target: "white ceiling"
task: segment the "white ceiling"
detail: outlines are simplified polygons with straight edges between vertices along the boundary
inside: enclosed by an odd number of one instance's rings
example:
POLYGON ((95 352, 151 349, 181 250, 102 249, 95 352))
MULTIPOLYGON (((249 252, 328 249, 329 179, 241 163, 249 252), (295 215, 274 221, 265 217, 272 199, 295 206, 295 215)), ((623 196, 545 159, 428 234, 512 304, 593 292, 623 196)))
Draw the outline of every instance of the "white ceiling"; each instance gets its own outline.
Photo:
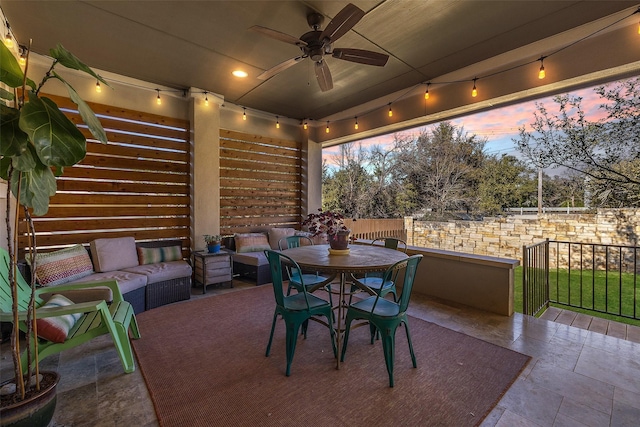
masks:
POLYGON ((319 12, 325 16, 324 28, 348 2, 344 1, 26 1, 3 0, 0 4, 17 39, 24 44, 31 38, 34 52, 45 54, 59 42, 91 67, 177 89, 197 88, 223 95, 226 100, 241 106, 272 113, 283 117, 321 119, 497 56, 637 5, 634 1, 565 1, 403 0, 351 0, 367 14, 346 34, 335 43, 334 47, 367 49, 388 54, 390 58, 385 67, 375 67, 328 58, 335 88, 326 92, 319 91, 311 61, 307 58, 265 82, 256 78, 260 73, 300 53, 297 47, 248 30, 251 26, 260 25, 297 37, 310 30, 305 19, 310 12, 319 12), (243 69, 250 74, 245 80, 230 75, 233 69, 243 69))

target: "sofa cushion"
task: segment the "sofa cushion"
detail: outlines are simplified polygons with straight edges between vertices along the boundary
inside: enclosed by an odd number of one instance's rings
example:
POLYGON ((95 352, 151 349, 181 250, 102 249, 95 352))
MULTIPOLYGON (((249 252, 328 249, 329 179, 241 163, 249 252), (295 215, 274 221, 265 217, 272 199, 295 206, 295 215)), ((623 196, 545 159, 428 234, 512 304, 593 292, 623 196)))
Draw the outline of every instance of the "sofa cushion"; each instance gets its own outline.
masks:
POLYGON ((142 265, 125 269, 124 271, 147 276, 147 284, 157 283, 163 281, 186 277, 190 277, 192 273, 192 268, 186 261, 180 260, 181 261, 164 262, 142 265))
POLYGON ((138 259, 140 265, 151 264, 163 262, 168 262, 182 260, 182 250, 181 246, 168 246, 164 247, 137 247, 138 259))
MULTIPOLYGON (((78 244, 68 248, 52 252, 36 254, 36 267, 35 272, 38 283, 43 286, 53 286, 63 284, 89 275, 93 273, 93 267, 88 253, 82 245, 78 244)), ((29 256, 26 261, 29 262, 29 256)))
POLYGON ((234 236, 236 252, 238 253, 259 252, 266 250, 271 249, 269 242, 266 235, 262 233, 239 233, 234 236))
POLYGON ((272 250, 278 250, 279 248, 278 244, 281 239, 289 236, 293 236, 296 230, 293 228, 272 228, 268 230, 268 240, 272 250))
POLYGON ((121 238, 103 238, 92 241, 90 245, 95 272, 107 272, 135 266, 139 265, 134 237, 123 237, 121 238))
MULTIPOLYGON (((38 336, 46 340, 58 343, 63 343, 66 339, 70 330, 71 330, 77 321, 82 315, 82 313, 76 313, 39 319, 36 319, 38 336)), ((72 301, 60 294, 55 294, 42 306, 40 308, 68 306, 73 304, 72 301)))
POLYGON ((249 253, 237 253, 233 254, 233 261, 252 266, 257 266, 268 265, 269 263, 264 252, 251 252, 249 253))
MULTIPOLYGON (((147 282, 147 277, 143 275, 121 270, 113 271, 108 272, 96 273, 71 283, 88 283, 109 280, 116 280, 121 293, 124 294, 136 289, 146 286, 147 282)), ((87 288, 86 292, 92 291, 87 288)), ((108 300, 111 301, 112 297, 108 300)))

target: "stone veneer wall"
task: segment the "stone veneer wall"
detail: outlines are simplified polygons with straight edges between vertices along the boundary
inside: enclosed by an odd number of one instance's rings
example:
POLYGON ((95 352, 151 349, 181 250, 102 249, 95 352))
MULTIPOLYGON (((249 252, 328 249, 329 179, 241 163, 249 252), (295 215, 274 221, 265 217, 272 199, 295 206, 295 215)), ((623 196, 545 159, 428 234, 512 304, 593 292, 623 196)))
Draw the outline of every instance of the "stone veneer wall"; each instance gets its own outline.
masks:
POLYGON ((434 248, 483 255, 522 259, 522 246, 541 242, 546 239, 579 243, 613 244, 617 245, 636 246, 640 245, 640 209, 600 209, 594 214, 542 214, 534 218, 518 216, 512 216, 504 218, 486 218, 482 221, 450 221, 446 222, 424 221, 416 221, 409 217, 404 218, 408 244, 419 247, 434 248))

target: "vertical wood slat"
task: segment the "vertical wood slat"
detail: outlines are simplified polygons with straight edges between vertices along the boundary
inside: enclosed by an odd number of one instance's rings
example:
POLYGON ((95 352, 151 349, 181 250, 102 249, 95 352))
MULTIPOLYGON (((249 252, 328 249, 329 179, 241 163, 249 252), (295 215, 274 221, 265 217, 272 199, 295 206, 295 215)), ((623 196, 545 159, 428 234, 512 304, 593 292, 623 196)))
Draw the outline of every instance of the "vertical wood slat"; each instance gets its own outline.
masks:
POLYGON ((302 171, 301 142, 265 137, 225 130, 220 130, 220 189, 221 233, 230 235, 234 233, 276 227, 300 227, 301 218, 302 171))
MULTIPOLYGON (((88 103, 100 120, 108 136, 108 145, 95 141, 80 118, 75 104, 66 98, 48 95, 87 137, 87 154, 84 160, 74 167, 65 169, 65 174, 58 178, 58 192, 51 200, 49 213, 42 217, 33 217, 38 248, 44 252, 73 244, 86 244, 97 238, 131 236, 139 240, 181 240, 184 254, 191 247, 190 236, 191 211, 190 202, 190 121, 92 103, 88 103)), ((20 234, 18 253, 21 258, 28 244, 25 221, 21 221, 18 229, 20 234)))

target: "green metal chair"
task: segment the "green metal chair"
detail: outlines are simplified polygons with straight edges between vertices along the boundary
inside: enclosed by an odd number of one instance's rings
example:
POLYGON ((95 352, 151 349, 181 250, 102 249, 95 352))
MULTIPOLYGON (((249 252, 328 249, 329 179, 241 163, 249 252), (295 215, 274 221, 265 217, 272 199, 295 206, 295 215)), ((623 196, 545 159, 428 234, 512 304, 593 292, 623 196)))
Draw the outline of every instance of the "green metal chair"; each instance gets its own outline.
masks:
POLYGON ((363 319, 368 321, 370 325, 371 343, 373 344, 376 332, 381 332, 383 349, 387 369, 389 376, 389 383, 390 387, 394 386, 393 372, 395 352, 395 333, 399 325, 404 324, 408 341, 413 367, 417 367, 409 330, 408 319, 406 313, 418 265, 423 255, 414 255, 405 260, 397 262, 384 273, 383 281, 390 280, 391 276, 401 269, 405 269, 402 292, 397 302, 385 299, 379 294, 354 303, 348 307, 345 322, 345 333, 341 356, 341 361, 344 361, 352 320, 363 319))
POLYGON ((307 292, 303 277, 301 280, 301 291, 294 295, 284 296, 282 262, 288 263, 294 267, 300 269, 298 265, 294 260, 280 252, 266 250, 265 254, 269 262, 272 275, 272 280, 276 304, 269 340, 265 355, 269 357, 276 324, 277 316, 281 314, 286 326, 286 376, 290 375, 291 364, 294 356, 298 332, 301 326, 307 325, 310 318, 325 325, 329 328, 331 341, 335 358, 337 355, 335 333, 333 326, 333 311, 329 302, 307 292), (323 316, 327 319, 326 323, 314 318, 314 316, 323 316))
MULTIPOLYGON (((55 286, 55 292, 63 295, 64 291, 99 286, 110 288, 113 296, 113 301, 108 305, 104 300, 87 302, 59 307, 49 307, 38 309, 45 303, 37 294, 53 292, 54 287, 44 287, 36 289, 36 317, 39 319, 70 314, 82 314, 71 329, 65 341, 61 343, 52 342, 32 336, 31 349, 35 348, 34 342, 38 338, 38 357, 40 361, 46 357, 77 346, 90 340, 95 337, 109 333, 112 337, 117 350, 125 372, 130 373, 135 371, 135 363, 129 338, 128 331, 135 340, 140 338, 137 322, 131 305, 123 299, 121 292, 115 280, 96 282, 88 284, 72 284, 55 286)), ((13 322, 11 288, 9 281, 10 258, 6 249, 0 248, 0 320, 6 322, 13 322)), ((25 323, 31 288, 16 268, 18 295, 20 330, 25 331, 26 327, 25 323)), ((27 365, 27 355, 25 350, 22 356, 22 365, 25 372, 27 365)))
MULTIPOLYGON (((395 302, 397 299, 397 289, 395 283, 397 278, 398 270, 396 270, 395 274, 386 281, 383 281, 383 273, 376 272, 366 273, 364 277, 356 279, 358 282, 368 287, 377 294, 379 294, 383 297, 391 292, 395 302)), ((384 247, 389 249, 398 250, 406 253, 407 245, 405 241, 397 238, 388 237, 386 238, 379 238, 372 241, 370 245, 374 245, 378 242, 384 242, 384 247)), ((350 305, 352 301, 352 294, 358 289, 353 286, 349 301, 350 305)))
MULTIPOLYGON (((295 288, 299 293, 301 290, 303 281, 307 289, 322 282, 326 282, 329 279, 316 273, 305 273, 298 269, 287 265, 286 269, 289 280, 287 292, 287 296, 289 296, 292 288, 295 288)), ((306 241, 308 245, 313 245, 313 240, 306 236, 289 236, 279 239, 278 246, 281 251, 287 249, 296 248, 301 246, 301 241, 306 241)), ((332 301, 331 294, 329 291, 329 301, 333 306, 332 301)))

